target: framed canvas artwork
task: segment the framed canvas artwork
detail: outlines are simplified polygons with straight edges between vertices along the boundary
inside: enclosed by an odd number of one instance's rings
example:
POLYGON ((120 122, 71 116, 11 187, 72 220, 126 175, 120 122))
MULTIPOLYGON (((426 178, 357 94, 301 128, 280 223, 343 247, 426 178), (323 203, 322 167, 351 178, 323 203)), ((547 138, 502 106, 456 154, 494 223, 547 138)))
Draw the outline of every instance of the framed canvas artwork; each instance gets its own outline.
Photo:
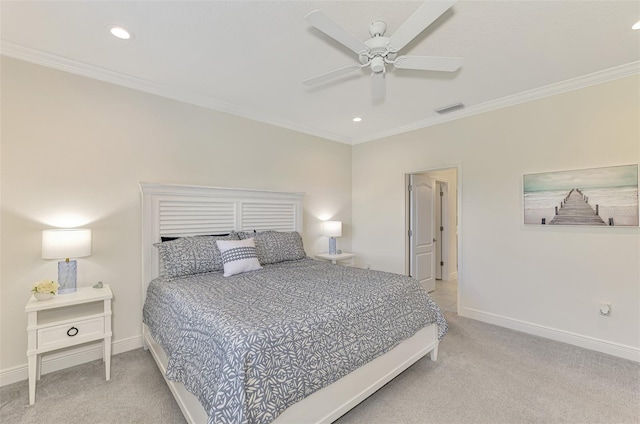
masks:
POLYGON ((584 225, 607 226, 639 226, 638 179, 638 165, 630 165, 530 174, 525 174, 523 180, 524 214, 524 223, 538 225, 584 225))

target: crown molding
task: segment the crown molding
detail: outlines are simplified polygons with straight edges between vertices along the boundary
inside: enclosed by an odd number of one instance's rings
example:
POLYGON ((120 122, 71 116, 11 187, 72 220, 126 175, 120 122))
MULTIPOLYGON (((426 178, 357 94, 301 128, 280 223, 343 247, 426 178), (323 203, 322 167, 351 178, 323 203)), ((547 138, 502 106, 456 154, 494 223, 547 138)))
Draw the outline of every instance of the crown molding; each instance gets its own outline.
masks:
POLYGON ((557 83, 515 94, 480 104, 467 107, 461 110, 444 115, 439 115, 386 131, 377 133, 364 137, 352 140, 351 145, 359 144, 443 123, 512 106, 571 91, 640 73, 640 61, 636 61, 627 64, 607 69, 557 83))
POLYGON ((303 126, 286 121, 270 115, 261 113, 229 103, 216 100, 208 96, 182 90, 175 90, 162 84, 156 83, 151 81, 62 57, 2 40, 0 47, 0 55, 6 56, 82 76, 183 102, 226 113, 283 128, 343 143, 350 144, 350 140, 337 134, 303 126))
POLYGON ((303 126, 229 103, 220 101, 196 93, 173 89, 161 84, 103 68, 79 62, 3 40, 0 46, 0 54, 6 56, 90 78, 187 103, 249 119, 271 125, 350 145, 363 143, 487 112, 547 97, 640 73, 640 60, 557 83, 519 93, 476 105, 469 106, 464 109, 444 115, 435 116, 406 125, 358 138, 351 138, 313 128, 303 126))

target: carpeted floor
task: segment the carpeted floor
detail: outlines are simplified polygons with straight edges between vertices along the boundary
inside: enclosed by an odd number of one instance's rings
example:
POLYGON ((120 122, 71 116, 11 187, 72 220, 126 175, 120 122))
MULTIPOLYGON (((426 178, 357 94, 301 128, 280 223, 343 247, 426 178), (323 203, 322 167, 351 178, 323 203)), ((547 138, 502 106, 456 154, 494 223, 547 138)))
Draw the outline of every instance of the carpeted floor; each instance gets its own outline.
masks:
POLYGON ((104 379, 104 366, 102 360, 98 360, 67 369, 43 375, 36 387, 36 404, 30 407, 28 400, 28 382, 24 381, 0 388, 0 424, 118 424, 139 423, 144 424, 187 423, 182 414, 162 376, 149 352, 139 349, 112 356, 110 382, 104 379))
MULTIPOLYGON (((572 346, 459 317, 455 313, 446 312, 450 330, 441 345, 437 363, 424 358, 336 422, 342 424, 432 423, 471 424, 570 423, 640 423, 640 364, 572 346)), ((0 422, 8 424, 31 423, 72 424, 185 423, 184 419, 148 352, 140 349, 114 356, 112 360, 112 380, 105 382, 102 360, 45 375, 38 384, 36 405, 28 406, 28 383, 24 381, 0 388, 0 422)))

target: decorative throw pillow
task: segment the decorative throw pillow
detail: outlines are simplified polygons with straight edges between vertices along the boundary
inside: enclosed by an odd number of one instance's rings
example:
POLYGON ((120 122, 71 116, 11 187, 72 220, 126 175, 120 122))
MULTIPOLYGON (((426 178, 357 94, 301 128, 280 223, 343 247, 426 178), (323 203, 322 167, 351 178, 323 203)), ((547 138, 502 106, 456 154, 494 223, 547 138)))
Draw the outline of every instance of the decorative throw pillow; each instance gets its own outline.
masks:
POLYGON ((262 268, 258 260, 254 239, 250 238, 245 240, 231 241, 219 240, 216 242, 221 253, 224 269, 224 277, 228 277, 237 274, 249 271, 257 270, 262 268))
POLYGON ((234 232, 226 236, 204 236, 182 237, 172 241, 168 241, 154 244, 159 250, 161 269, 160 275, 162 275, 169 280, 180 278, 189 275, 223 270, 223 264, 221 255, 216 243, 217 240, 238 240, 237 233, 234 232))
POLYGON ((306 257, 302 239, 299 233, 295 231, 291 232, 265 231, 263 232, 238 232, 240 239, 247 239, 251 237, 255 239, 256 248, 259 261, 262 264, 271 264, 286 261, 298 260, 306 257))

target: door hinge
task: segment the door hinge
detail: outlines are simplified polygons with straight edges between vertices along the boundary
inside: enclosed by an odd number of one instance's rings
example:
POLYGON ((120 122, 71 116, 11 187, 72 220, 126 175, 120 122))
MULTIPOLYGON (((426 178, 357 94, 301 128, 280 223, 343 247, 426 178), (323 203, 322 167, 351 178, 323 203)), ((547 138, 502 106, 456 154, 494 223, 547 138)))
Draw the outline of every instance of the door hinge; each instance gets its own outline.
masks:
POLYGON ((444 228, 442 225, 440 228, 441 233, 443 230, 444 232, 444 228))
POLYGON ((412 237, 412 230, 408 230, 408 236, 411 237, 412 237))
POLYGON ((443 193, 444 195, 443 191, 440 191, 440 196, 443 197, 443 193))
POLYGON ((440 261, 440 266, 444 266, 444 262, 442 261, 440 261))
POLYGON ((411 192, 412 190, 412 185, 408 185, 408 191, 411 192))

